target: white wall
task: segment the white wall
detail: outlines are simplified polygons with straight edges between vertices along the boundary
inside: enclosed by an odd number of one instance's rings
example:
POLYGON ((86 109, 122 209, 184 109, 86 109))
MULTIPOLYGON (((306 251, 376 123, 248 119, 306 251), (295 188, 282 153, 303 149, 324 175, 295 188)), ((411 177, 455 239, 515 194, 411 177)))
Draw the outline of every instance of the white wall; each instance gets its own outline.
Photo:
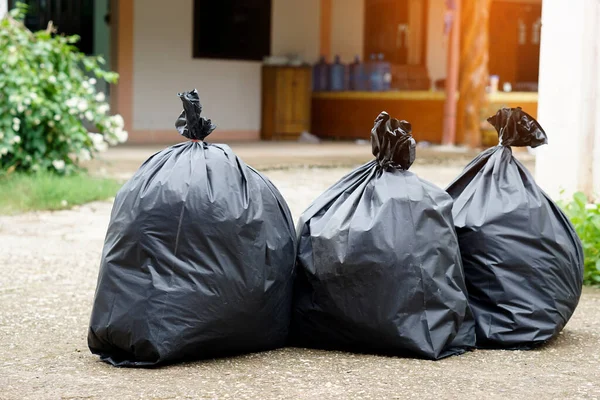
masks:
POLYGON ((0 18, 2 18, 5 14, 7 12, 8 6, 8 0, 0 0, 0 18))
MULTIPOLYGON (((137 130, 165 130, 174 129, 174 123, 182 106, 176 94, 181 91, 195 88, 199 91, 205 114, 222 130, 259 130, 261 105, 261 63, 257 62, 192 59, 193 27, 192 14, 193 0, 181 0, 166 2, 159 0, 134 0, 134 90, 133 127, 137 130)), ((317 59, 319 44, 319 19, 320 15, 319 0, 274 0, 272 13, 272 53, 278 55, 294 52, 302 55, 311 61, 317 59)))
POLYGON ((313 63, 317 61, 319 55, 320 39, 320 0, 273 0, 272 22, 271 50, 273 55, 298 54, 308 62, 313 63))
POLYGON ((332 56, 340 55, 342 62, 351 62, 357 54, 363 60, 364 22, 364 0, 332 0, 331 50, 332 56))
POLYGON ((565 189, 565 195, 570 196, 574 191, 579 190, 585 168, 594 170, 596 193, 600 193, 600 102, 598 98, 600 91, 600 63, 596 57, 600 57, 600 37, 598 26, 600 22, 600 0, 579 0, 575 2, 565 2, 554 0, 544 0, 542 11, 542 25, 538 113, 539 121, 548 135, 549 144, 538 148, 536 152, 536 179, 539 185, 553 197, 558 197, 561 189, 565 189), (595 148, 590 148, 583 138, 585 133, 592 133, 595 137, 595 148), (591 154, 592 158, 586 161, 586 156, 591 154))

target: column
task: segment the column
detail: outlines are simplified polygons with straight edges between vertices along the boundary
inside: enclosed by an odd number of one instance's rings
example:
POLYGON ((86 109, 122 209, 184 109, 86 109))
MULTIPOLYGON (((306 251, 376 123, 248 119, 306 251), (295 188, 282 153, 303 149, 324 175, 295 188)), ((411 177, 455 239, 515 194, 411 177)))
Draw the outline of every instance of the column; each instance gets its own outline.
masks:
POLYGON ((583 191, 590 198, 600 193, 600 103, 598 99, 600 80, 598 76, 600 72, 600 0, 581 0, 573 2, 566 2, 555 0, 544 0, 542 10, 542 24, 540 66, 538 118, 548 137, 548 145, 542 146, 536 150, 536 181, 552 198, 558 198, 562 190, 569 197, 576 191, 583 191))
POLYGON ((8 9, 8 0, 0 0, 0 18, 4 17, 4 16, 8 9))

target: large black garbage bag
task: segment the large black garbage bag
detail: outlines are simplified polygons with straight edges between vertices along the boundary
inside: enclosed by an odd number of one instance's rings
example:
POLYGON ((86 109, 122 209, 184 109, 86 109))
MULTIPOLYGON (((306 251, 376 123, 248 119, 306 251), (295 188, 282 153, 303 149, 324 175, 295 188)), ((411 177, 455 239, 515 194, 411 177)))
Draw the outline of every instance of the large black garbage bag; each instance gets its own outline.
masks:
POLYGON ((446 190, 455 200, 453 211, 454 219, 459 239, 470 302, 476 322, 477 346, 522 349, 527 349, 544 343, 560 332, 575 310, 581 293, 583 277, 583 259, 581 243, 568 219, 552 200, 536 185, 534 179, 524 166, 512 156, 511 146, 527 146, 536 147, 547 143, 546 135, 538 123, 519 108, 513 109, 504 108, 488 120, 498 131, 501 144, 482 153, 469 164, 462 173, 446 190))
POLYGON ((294 227, 288 207, 278 191, 264 176, 246 165, 226 145, 212 144, 201 141, 215 128, 209 120, 200 117, 201 108, 197 91, 180 94, 185 109, 176 125, 182 135, 193 140, 170 147, 152 156, 123 187, 116 197, 106 238, 88 335, 89 348, 104 360, 118 366, 149 366, 186 359, 194 359, 277 348, 285 344, 288 335, 296 245, 294 227))
POLYGON ((409 122, 392 119, 384 112, 376 119, 371 139, 375 159, 350 173, 316 199, 303 214, 298 225, 299 245, 290 342, 294 345, 330 349, 337 349, 434 359, 461 353, 475 344, 473 320, 466 321, 469 311, 460 254, 451 213, 452 201, 448 193, 408 171, 415 157, 415 142, 410 134, 411 128, 409 122))

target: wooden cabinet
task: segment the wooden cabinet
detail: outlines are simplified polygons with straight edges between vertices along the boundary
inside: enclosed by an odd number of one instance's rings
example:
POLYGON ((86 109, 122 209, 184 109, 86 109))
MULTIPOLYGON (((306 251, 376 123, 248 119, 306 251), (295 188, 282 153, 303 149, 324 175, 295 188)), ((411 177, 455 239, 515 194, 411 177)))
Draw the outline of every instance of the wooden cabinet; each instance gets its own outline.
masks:
POLYGON ((262 75, 262 126, 261 139, 266 140, 295 140, 304 131, 309 131, 310 125, 311 89, 312 69, 308 67, 291 67, 263 66, 262 75))

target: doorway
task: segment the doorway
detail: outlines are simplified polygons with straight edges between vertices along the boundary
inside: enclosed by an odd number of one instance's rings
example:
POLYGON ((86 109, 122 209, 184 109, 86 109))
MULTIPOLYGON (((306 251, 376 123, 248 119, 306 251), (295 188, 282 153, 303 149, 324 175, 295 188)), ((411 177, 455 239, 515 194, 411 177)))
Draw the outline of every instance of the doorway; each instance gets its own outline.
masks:
MULTIPOLYGON (((30 30, 35 31, 46 29, 51 20, 59 34, 72 35, 78 35, 81 39, 76 45, 82 52, 88 55, 101 56, 106 60, 105 68, 111 69, 111 40, 110 17, 110 0, 20 0, 29 6, 25 20, 25 24, 30 30)), ((105 93, 108 99, 110 92, 110 85, 103 81, 97 83, 97 90, 105 93)), ((13 9, 18 0, 9 0, 9 9, 13 9)))

